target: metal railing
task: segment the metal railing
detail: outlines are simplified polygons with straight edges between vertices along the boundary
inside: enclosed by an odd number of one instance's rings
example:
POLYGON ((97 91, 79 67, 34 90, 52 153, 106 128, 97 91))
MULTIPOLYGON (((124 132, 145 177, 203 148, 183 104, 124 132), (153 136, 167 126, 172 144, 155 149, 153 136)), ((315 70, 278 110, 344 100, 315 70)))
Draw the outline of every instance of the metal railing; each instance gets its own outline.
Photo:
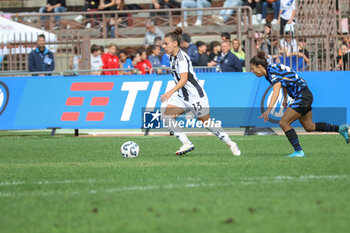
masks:
MULTIPOLYGON (((198 9, 173 9, 130 11, 71 12, 52 14, 26 14, 22 13, 12 16, 17 20, 24 23, 40 27, 40 16, 47 16, 50 18, 48 27, 52 30, 54 23, 54 16, 70 17, 70 29, 52 31, 57 35, 58 41, 53 44, 57 44, 57 50, 55 54, 56 70, 59 72, 67 70, 73 70, 73 63, 74 59, 80 60, 80 64, 75 68, 81 70, 86 70, 90 68, 90 44, 93 32, 98 31, 96 37, 103 38, 107 38, 107 33, 110 28, 107 24, 112 19, 118 19, 118 13, 126 13, 131 15, 133 19, 132 23, 125 28, 120 25, 125 19, 115 25, 114 37, 125 38, 136 38, 144 35, 146 20, 150 19, 155 21, 157 26, 166 32, 171 31, 177 23, 183 21, 183 14, 185 11, 189 12, 188 22, 189 26, 183 29, 193 35, 218 36, 223 32, 229 32, 235 35, 240 41, 245 52, 245 67, 249 71, 250 66, 249 61, 256 53, 264 42, 270 41, 273 45, 267 53, 274 57, 275 61, 281 61, 292 66, 298 61, 302 64, 296 66, 296 70, 308 70, 312 71, 325 70, 345 70, 348 68, 339 60, 341 40, 350 35, 309 34, 303 30, 301 26, 295 24, 295 36, 290 39, 295 39, 297 44, 301 41, 306 40, 307 44, 305 48, 309 51, 309 58, 305 59, 303 51, 291 55, 286 52, 280 52, 280 42, 287 39, 291 36, 283 35, 273 32, 266 34, 259 32, 263 27, 253 27, 251 19, 252 9, 248 7, 233 7, 237 11, 230 16, 227 22, 219 27, 215 23, 211 16, 219 13, 219 10, 228 8, 203 8, 203 27, 191 26, 196 18, 194 14, 198 9), (79 15, 84 15, 83 20, 80 24, 76 22, 71 18, 79 15), (92 29, 84 29, 87 22, 94 22, 95 20, 96 24, 92 29), (99 16, 96 18, 88 18, 87 16, 99 16), (256 33, 253 29, 259 30, 256 33), (181 14, 175 15, 176 12, 181 14)), ((0 70, 24 70, 28 69, 28 54, 18 54, 9 52, 1 63, 0 70)), ((1 55, 1 48, 7 46, 21 48, 34 49, 36 42, 32 41, 14 41, 7 44, 0 44, 0 57, 1 55)), ((350 0, 341 0, 349 2, 350 0)))
POLYGON ((134 68, 124 68, 122 69, 101 69, 95 70, 91 69, 79 70, 68 70, 57 72, 59 71, 53 71, 35 72, 31 72, 23 70, 21 71, 0 71, 0 77, 12 77, 19 76, 17 77, 36 76, 53 76, 51 75, 60 76, 69 76, 86 75, 103 76, 107 77, 111 75, 104 75, 103 72, 115 72, 115 76, 116 75, 137 74, 138 69, 134 68))
MULTIPOLYGON (((13 77, 18 76, 16 77, 37 76, 69 76, 86 75, 103 76, 107 77, 110 76, 102 73, 105 72, 115 72, 114 76, 115 75, 141 75, 136 68, 121 68, 117 69, 102 69, 94 70, 90 69, 82 70, 73 70, 59 71, 61 72, 55 71, 33 72, 29 72, 24 70, 20 71, 0 71, 0 77, 13 77)), ((220 71, 219 67, 209 67, 199 66, 197 67, 193 67, 195 72, 198 73, 221 72, 220 71)), ((161 75, 170 73, 170 67, 154 67, 150 69, 150 74, 156 74, 161 75)))
POLYGON ((287 65, 298 71, 336 71, 349 70, 349 59, 345 57, 350 55, 350 52, 343 54, 341 48, 346 39, 350 39, 350 35, 309 35, 301 34, 297 26, 296 25, 294 35, 280 35, 279 33, 272 31, 269 34, 256 32, 254 41, 255 45, 254 49, 256 54, 257 50, 262 50, 269 55, 270 62, 279 62, 287 65), (348 60, 343 63, 342 60, 348 60), (344 59, 340 58, 345 55, 344 59))
POLYGON ((55 17, 61 17, 61 22, 60 29, 71 30, 82 30, 82 34, 89 35, 90 37, 103 38, 108 38, 112 34, 116 38, 124 38, 144 36, 146 30, 145 25, 148 20, 153 20, 159 28, 165 32, 171 31, 179 22, 183 22, 183 15, 185 11, 188 12, 188 21, 191 35, 215 34, 219 32, 234 32, 239 35, 246 34, 252 25, 251 17, 252 11, 250 7, 230 7, 226 8, 220 7, 212 7, 210 8, 172 9, 152 9, 136 10, 114 11, 73 12, 35 14, 19 13, 11 17, 18 22, 39 28, 43 27, 48 30, 54 32, 58 32, 55 28, 55 17), (226 10, 231 8, 236 12, 231 15, 225 23, 218 28, 211 15, 219 14, 220 10, 226 10), (203 11, 203 27, 196 27, 192 26, 196 18, 196 12, 199 10, 203 11), (118 14, 124 14, 128 16, 120 19, 118 14), (82 16, 80 21, 74 21, 78 16, 82 16), (91 24, 91 28, 86 28, 87 24, 91 24), (42 17, 46 17, 46 20, 41 20, 42 17))

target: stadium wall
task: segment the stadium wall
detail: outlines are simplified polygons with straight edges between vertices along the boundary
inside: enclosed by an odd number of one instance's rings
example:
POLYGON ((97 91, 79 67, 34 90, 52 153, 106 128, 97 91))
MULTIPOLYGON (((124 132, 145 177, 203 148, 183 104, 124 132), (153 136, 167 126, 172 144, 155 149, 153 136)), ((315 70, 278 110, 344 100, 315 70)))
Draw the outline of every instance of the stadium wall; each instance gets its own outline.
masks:
MULTIPOLYGON (((142 117, 145 106, 149 110, 154 110, 162 106, 159 100, 160 95, 171 88, 174 84, 170 75, 149 75, 133 76, 108 76, 46 77, 0 77, 0 130, 27 129, 44 129, 50 127, 89 129, 96 128, 104 129, 113 128, 139 128, 143 125, 142 117)), ((224 127, 257 126, 262 127, 271 127, 276 126, 279 118, 283 112, 281 108, 281 101, 278 102, 271 118, 273 122, 265 123, 258 117, 267 105, 271 90, 266 80, 257 78, 252 73, 201 73, 197 75, 203 83, 209 97, 212 117, 222 120, 224 127)), ((350 72, 300 72, 300 76, 306 80, 314 96, 313 113, 315 121, 325 121, 337 124, 346 122, 350 124, 350 103, 347 98, 348 88, 350 84, 350 72)))

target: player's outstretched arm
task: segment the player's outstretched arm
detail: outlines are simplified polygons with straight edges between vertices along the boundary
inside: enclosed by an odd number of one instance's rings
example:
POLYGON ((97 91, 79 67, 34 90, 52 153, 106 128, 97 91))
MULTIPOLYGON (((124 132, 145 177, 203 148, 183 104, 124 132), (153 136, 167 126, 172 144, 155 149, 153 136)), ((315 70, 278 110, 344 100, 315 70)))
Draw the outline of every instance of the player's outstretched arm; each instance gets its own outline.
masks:
POLYGON ((277 83, 273 85, 273 92, 270 103, 267 109, 259 118, 264 118, 264 122, 268 121, 269 119, 269 114, 271 110, 275 104, 278 98, 280 92, 281 86, 281 82, 277 82, 277 83))

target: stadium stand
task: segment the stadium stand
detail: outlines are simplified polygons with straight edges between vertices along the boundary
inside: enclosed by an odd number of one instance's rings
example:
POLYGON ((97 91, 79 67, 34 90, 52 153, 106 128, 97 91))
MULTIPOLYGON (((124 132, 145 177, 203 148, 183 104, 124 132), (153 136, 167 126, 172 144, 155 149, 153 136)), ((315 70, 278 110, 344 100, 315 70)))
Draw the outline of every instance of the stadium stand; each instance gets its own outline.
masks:
MULTIPOLYGON (((90 52, 84 48, 94 44, 105 46, 112 42, 116 43, 119 49, 127 48, 129 52, 143 46, 143 39, 146 31, 145 22, 150 19, 154 20, 156 24, 162 31, 167 32, 173 29, 177 23, 181 21, 183 10, 179 9, 171 9, 155 10, 149 9, 152 2, 147 0, 136 0, 126 1, 129 6, 137 5, 143 8, 139 10, 133 10, 125 11, 128 15, 128 27, 115 27, 114 34, 115 38, 110 38, 111 28, 108 24, 108 15, 112 12, 79 12, 84 0, 67 1, 68 12, 62 14, 62 29, 53 31, 53 21, 55 14, 45 14, 51 18, 45 28, 57 35, 59 43, 56 55, 58 58, 57 71, 65 70, 69 67, 68 62, 73 53, 74 49, 78 47, 78 53, 90 52), (83 19, 80 23, 74 20, 78 15, 96 14, 101 16, 95 19, 95 26, 91 28, 86 28, 87 19, 83 19), (169 14, 151 16, 152 12, 159 12, 160 10, 169 14)), ((296 40, 307 40, 311 63, 307 66, 307 70, 332 70, 340 49, 341 40, 349 36, 341 34, 348 32, 349 27, 346 23, 349 17, 350 0, 332 0, 328 1, 314 0, 299 0, 297 6, 295 32, 293 36, 296 40)), ((263 35, 263 25, 253 26, 251 20, 251 16, 254 12, 250 8, 238 7, 227 22, 219 27, 214 22, 211 15, 220 11, 224 0, 214 0, 211 8, 204 9, 203 27, 189 26, 184 30, 192 36, 194 43, 199 40, 209 43, 216 40, 220 41, 219 35, 223 32, 228 32, 232 35, 232 39, 237 38, 241 41, 246 53, 246 63, 254 53, 263 39, 270 36, 272 41, 279 41, 284 36, 276 33, 276 27, 272 30, 270 35, 263 35)), ((38 9, 43 1, 34 0, 14 1, 0 0, 1 11, 10 12, 12 20, 35 27, 40 28, 38 9)), ((25 55, 6 54, 1 70, 21 70, 26 67, 25 60, 20 58, 25 55)), ((190 9, 189 16, 192 26, 196 18, 195 15, 196 9, 190 9)), ((28 46, 28 42, 13 42, 10 46, 28 46)), ((267 22, 272 21, 274 15, 271 8, 267 17, 267 22)), ((292 61, 300 59, 301 54, 293 54, 297 58, 283 59, 292 61)), ((277 53, 274 59, 278 58, 277 53)), ((301 69, 305 69, 304 64, 301 69)), ((245 65, 249 68, 249 64, 245 65)))

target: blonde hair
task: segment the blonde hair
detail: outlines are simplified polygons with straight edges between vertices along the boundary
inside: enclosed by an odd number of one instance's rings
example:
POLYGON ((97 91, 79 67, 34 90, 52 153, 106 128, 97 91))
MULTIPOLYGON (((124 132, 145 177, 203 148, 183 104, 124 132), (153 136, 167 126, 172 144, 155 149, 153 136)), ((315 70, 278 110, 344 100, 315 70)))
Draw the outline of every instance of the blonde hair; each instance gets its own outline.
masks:
POLYGON ((232 42, 232 50, 233 48, 233 42, 236 41, 238 42, 238 53, 241 53, 239 54, 244 53, 242 49, 240 41, 237 39, 233 39, 232 42))

